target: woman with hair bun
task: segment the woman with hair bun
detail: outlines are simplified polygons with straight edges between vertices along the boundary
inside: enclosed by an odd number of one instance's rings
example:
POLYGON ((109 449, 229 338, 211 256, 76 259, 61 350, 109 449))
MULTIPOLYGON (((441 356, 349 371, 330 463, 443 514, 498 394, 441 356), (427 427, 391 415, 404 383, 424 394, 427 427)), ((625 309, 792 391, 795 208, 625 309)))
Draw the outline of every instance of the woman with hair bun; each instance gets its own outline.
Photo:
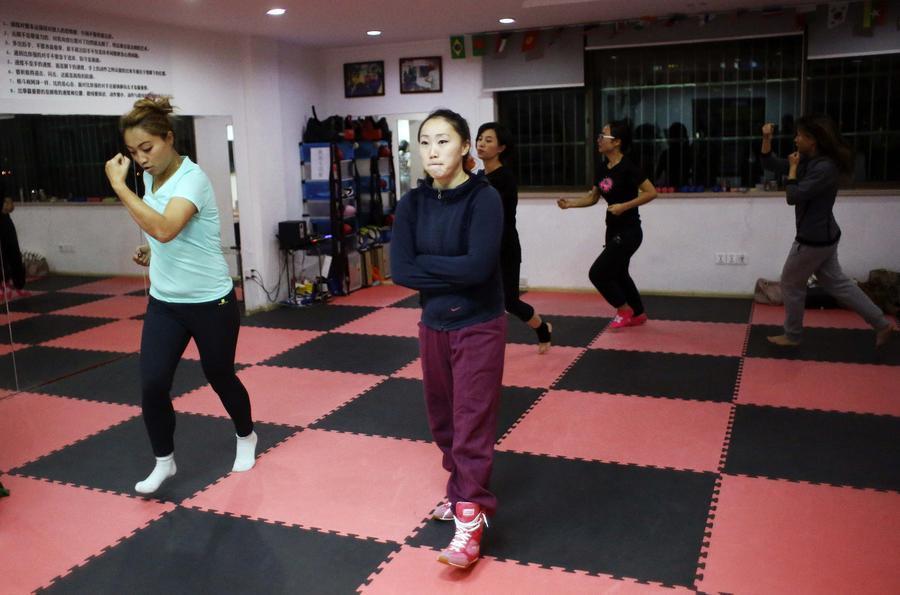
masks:
POLYGON ((148 243, 136 249, 132 259, 141 266, 149 266, 150 296, 142 331, 140 362, 143 416, 156 460, 155 467, 146 478, 134 486, 141 495, 155 493, 164 481, 175 475, 174 438, 176 419, 170 393, 176 367, 191 337, 197 345, 204 374, 219 397, 235 425, 237 441, 233 471, 246 471, 254 466, 257 437, 254 431, 249 395, 235 373, 234 362, 240 322, 240 314, 227 264, 221 250, 219 219, 213 188, 207 175, 187 157, 179 155, 174 147, 173 110, 168 97, 149 96, 135 102, 134 108, 120 119, 120 127, 128 153, 142 169, 145 192, 143 200, 127 187, 125 180, 131 166, 129 158, 118 154, 106 163, 105 171, 113 189, 134 220, 146 235, 148 243))
POLYGON ((642 243, 643 235, 638 207, 652 201, 657 195, 656 189, 647 177, 625 154, 630 148, 632 136, 629 124, 624 121, 613 121, 603 127, 597 141, 598 151, 604 158, 597 171, 595 183, 587 196, 577 199, 560 198, 557 205, 563 209, 588 207, 598 203, 601 197, 607 201, 605 248, 590 268, 589 279, 606 300, 618 311, 609 327, 615 329, 645 324, 647 318, 639 291, 629 273, 630 260, 642 243))

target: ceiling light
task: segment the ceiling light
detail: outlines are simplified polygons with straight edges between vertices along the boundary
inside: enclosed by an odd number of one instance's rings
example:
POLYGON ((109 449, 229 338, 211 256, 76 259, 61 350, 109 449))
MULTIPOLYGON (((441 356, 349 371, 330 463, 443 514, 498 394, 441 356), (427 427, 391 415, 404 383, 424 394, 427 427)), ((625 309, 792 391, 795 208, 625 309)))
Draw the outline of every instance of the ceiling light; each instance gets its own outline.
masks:
POLYGON ((500 18, 499 21, 502 24, 512 24, 516 22, 515 19, 507 17, 503 17, 505 18, 500 18))
POLYGON ((267 11, 267 15, 274 16, 280 16, 285 14, 286 10, 283 8, 273 8, 267 11))
POLYGON ((373 36, 374 37, 379 36, 383 33, 379 30, 370 30, 365 33, 369 36, 373 36))

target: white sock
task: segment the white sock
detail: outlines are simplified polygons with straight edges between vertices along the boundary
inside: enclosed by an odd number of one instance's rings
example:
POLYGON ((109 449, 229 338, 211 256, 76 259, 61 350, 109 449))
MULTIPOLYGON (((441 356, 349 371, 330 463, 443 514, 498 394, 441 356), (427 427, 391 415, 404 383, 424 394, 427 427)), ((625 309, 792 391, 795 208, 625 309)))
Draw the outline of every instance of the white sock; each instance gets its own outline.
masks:
POLYGON ((151 494, 158 490, 165 480, 175 475, 177 469, 174 459, 174 453, 164 457, 156 457, 156 464, 149 476, 135 485, 135 491, 142 494, 151 494))
POLYGON ((257 436, 254 430, 250 435, 243 437, 237 436, 236 454, 232 472, 241 472, 251 470, 255 464, 255 457, 257 441, 257 436))

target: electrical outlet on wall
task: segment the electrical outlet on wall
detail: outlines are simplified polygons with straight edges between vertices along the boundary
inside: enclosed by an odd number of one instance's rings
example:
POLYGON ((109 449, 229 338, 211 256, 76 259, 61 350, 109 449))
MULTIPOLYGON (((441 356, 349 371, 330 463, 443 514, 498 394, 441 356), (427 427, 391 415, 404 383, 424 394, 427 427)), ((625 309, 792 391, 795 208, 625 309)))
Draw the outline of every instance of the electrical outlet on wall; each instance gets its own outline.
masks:
POLYGON ((731 252, 727 253, 723 252, 716 252, 714 256, 716 264, 727 265, 745 265, 748 263, 747 254, 742 252, 738 253, 731 252))

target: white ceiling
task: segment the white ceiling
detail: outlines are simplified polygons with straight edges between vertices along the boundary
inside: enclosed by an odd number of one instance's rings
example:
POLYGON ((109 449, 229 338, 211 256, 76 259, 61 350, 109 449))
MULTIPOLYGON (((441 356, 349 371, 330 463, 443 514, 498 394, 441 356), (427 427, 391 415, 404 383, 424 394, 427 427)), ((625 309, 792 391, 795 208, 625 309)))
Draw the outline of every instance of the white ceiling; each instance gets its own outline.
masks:
MULTIPOLYGON (((67 8, 180 26, 277 38, 312 47, 338 47, 435 39, 451 35, 621 20, 641 17, 645 15, 662 16, 675 12, 687 13, 717 12, 745 8, 760 8, 773 4, 773 0, 689 0, 683 3, 667 0, 170 0, 39 0, 32 6, 67 8), (279 17, 266 16, 266 11, 274 7, 286 8, 287 13, 279 17), (498 23, 499 17, 516 18, 515 25, 505 26, 498 23), (383 34, 380 38, 366 37, 365 32, 372 29, 382 30, 383 34)), ((809 0, 781 0, 778 4, 785 6, 810 5, 809 0)))

